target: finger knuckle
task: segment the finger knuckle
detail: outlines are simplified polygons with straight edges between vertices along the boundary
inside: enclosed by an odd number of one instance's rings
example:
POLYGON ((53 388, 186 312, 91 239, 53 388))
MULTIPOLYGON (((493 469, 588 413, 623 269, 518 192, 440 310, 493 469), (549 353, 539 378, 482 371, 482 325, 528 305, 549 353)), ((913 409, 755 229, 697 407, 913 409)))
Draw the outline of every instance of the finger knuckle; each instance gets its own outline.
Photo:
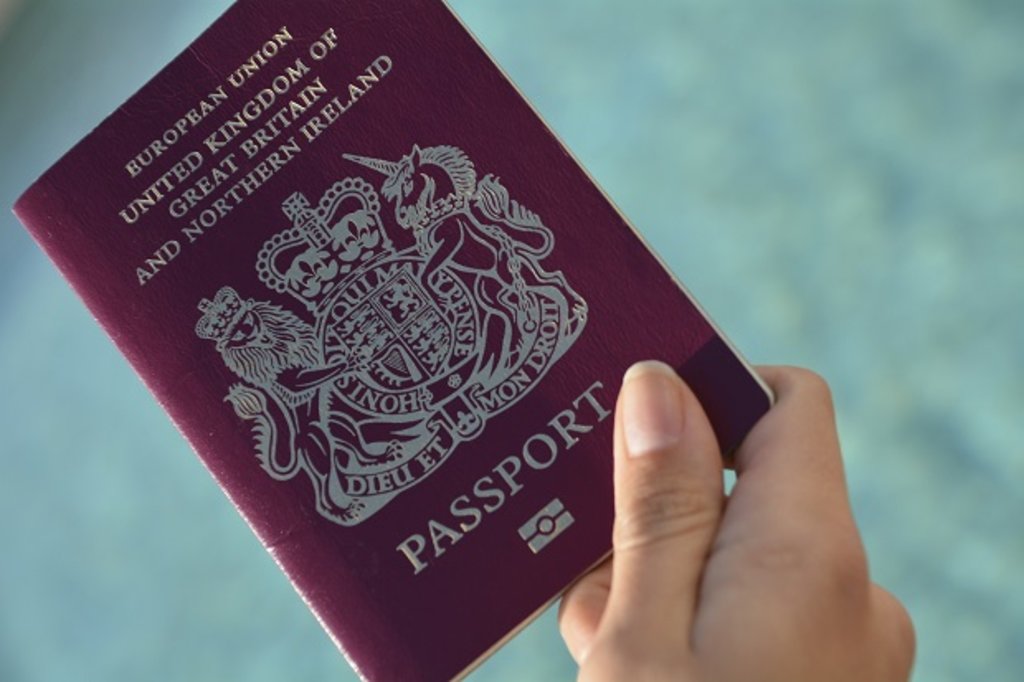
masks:
POLYGON ((904 679, 912 667, 916 652, 916 633, 913 621, 908 610, 899 600, 888 594, 891 604, 888 612, 890 620, 886 628, 890 634, 887 644, 890 655, 889 663, 893 674, 892 679, 904 679))
POLYGON ((613 646, 611 642, 600 646, 595 646, 595 650, 590 652, 580 669, 579 682, 591 682, 635 679, 638 674, 638 669, 650 664, 641 657, 631 654, 629 650, 613 646))
POLYGON ((806 548, 800 543, 784 539, 779 540, 758 542, 747 547, 742 558, 743 563, 755 572, 792 574, 803 569, 809 563, 806 548))
POLYGON ((847 524, 837 521, 832 527, 833 536, 818 543, 815 549, 816 560, 823 575, 828 577, 830 583, 838 593, 851 595, 859 599, 866 598, 868 589, 871 585, 867 555, 854 527, 846 528, 847 524))
POLYGON ((557 620, 560 631, 564 637, 567 626, 566 621, 574 616, 575 611, 576 597, 571 590, 561 599, 558 605, 557 620))
POLYGON ((899 608, 897 612, 899 614, 896 618, 897 643, 899 651, 903 656, 908 668, 912 662, 916 652, 917 642, 916 631, 911 616, 907 610, 901 603, 897 602, 899 608))
POLYGON ((838 598, 851 604, 859 604, 866 601, 867 590, 870 584, 867 560, 863 550, 858 544, 847 541, 821 542, 810 545, 803 536, 795 534, 790 537, 784 537, 752 543, 745 549, 742 561, 755 575, 782 576, 789 578, 806 579, 808 589, 813 584, 819 585, 831 599, 838 598))
POLYGON ((900 639, 906 650, 913 654, 916 650, 916 630, 911 616, 906 606, 897 600, 897 627, 900 639))
POLYGON ((559 604, 557 616, 560 626, 564 627, 567 622, 571 625, 592 615, 594 603, 598 602, 602 603, 608 594, 598 586, 593 585, 588 576, 571 587, 562 598, 559 604))
POLYGON ((680 673, 685 674, 688 662, 681 648, 673 647, 668 651, 663 647, 654 647, 648 638, 641 638, 635 635, 621 633, 617 635, 606 635, 596 642, 581 670, 580 680, 605 680, 664 681, 680 679, 680 673))
POLYGON ((797 377, 799 383, 813 400, 817 403, 827 408, 830 412, 834 412, 834 400, 831 388, 827 380, 821 375, 809 369, 800 368, 795 370, 797 377))
POLYGON ((698 489, 692 483, 662 479, 658 483, 637 491, 637 495, 616 517, 614 529, 615 547, 619 549, 648 545, 704 530, 715 523, 718 513, 718 506, 712 495, 698 489))

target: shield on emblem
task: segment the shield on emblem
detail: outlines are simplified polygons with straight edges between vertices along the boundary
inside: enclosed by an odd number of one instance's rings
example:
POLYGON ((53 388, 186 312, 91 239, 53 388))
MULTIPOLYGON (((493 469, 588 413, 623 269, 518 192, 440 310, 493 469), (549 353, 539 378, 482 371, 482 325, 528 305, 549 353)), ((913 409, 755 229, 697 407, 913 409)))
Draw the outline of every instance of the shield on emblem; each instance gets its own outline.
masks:
POLYGON ((395 254, 371 265, 360 275, 350 278, 326 307, 321 330, 326 356, 340 352, 350 357, 351 370, 339 386, 339 397, 364 416, 398 422, 406 422, 427 416, 446 401, 457 387, 472 374, 477 357, 478 317, 468 286, 454 274, 442 272, 429 291, 418 275, 420 259, 410 254, 395 254))

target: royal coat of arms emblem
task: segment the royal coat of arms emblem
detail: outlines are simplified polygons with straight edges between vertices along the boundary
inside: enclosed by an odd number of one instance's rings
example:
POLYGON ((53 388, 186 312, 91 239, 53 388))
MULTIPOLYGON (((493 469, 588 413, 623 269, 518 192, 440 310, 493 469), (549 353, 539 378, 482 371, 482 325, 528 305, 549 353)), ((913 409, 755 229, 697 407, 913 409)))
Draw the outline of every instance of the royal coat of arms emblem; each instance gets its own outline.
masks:
POLYGON ((561 272, 546 270, 541 263, 554 249, 554 236, 537 215, 517 202, 495 176, 480 177, 464 152, 452 146, 415 147, 397 163, 347 154, 345 160, 384 177, 379 187, 357 175, 335 182, 314 205, 301 193, 292 194, 281 206, 293 225, 265 242, 255 264, 260 280, 287 304, 245 297, 228 285, 200 303, 196 335, 214 342, 226 366, 241 379, 226 395, 238 417, 252 425, 256 457, 268 474, 278 480, 289 480, 303 472, 312 483, 318 512, 329 520, 345 526, 357 525, 438 469, 463 443, 481 435, 488 419, 522 400, 578 338, 587 323, 587 304, 568 284, 561 272), (389 235, 388 227, 412 231, 416 244, 398 250, 389 235), (389 216, 382 208, 382 198, 394 206, 389 216))

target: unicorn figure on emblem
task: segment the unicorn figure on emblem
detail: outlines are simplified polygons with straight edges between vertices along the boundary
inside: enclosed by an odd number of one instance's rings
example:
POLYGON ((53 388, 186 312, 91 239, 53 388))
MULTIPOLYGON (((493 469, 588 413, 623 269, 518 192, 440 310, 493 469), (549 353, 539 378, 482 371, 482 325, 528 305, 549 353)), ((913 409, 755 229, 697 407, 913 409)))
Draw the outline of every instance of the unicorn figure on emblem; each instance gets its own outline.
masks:
MULTIPOLYGON (((382 190, 384 196, 395 202, 395 219, 401 227, 414 232, 419 253, 426 259, 421 272, 422 281, 430 288, 434 274, 445 264, 475 276, 474 294, 489 315, 484 337, 501 342, 485 344, 489 352, 484 362, 505 359, 505 364, 492 367, 496 375, 511 369, 524 349, 524 332, 534 331, 539 320, 538 302, 530 287, 540 285, 555 286, 563 292, 569 289, 562 278, 544 273, 539 262, 551 253, 554 243, 552 234, 536 215, 516 202, 496 177, 488 175, 478 182, 473 163, 461 150, 451 146, 421 148, 414 146, 412 152, 395 163, 346 154, 344 158, 386 175, 382 190)), ((583 322, 587 310, 585 302, 577 297, 573 304, 573 322, 583 322)))

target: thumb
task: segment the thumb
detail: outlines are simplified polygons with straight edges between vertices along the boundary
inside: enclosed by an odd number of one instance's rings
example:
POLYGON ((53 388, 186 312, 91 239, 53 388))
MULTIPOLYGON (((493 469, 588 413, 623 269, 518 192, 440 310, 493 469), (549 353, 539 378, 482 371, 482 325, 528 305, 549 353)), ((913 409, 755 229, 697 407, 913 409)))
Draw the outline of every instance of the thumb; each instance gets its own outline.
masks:
POLYGON ((702 571, 716 533, 724 500, 722 455, 706 415, 692 392, 668 365, 658 362, 644 362, 633 366, 625 375, 616 410, 614 469, 616 510, 612 582, 604 625, 620 633, 629 632, 641 647, 643 641, 664 641, 664 632, 677 633, 688 641, 696 607, 702 571))

